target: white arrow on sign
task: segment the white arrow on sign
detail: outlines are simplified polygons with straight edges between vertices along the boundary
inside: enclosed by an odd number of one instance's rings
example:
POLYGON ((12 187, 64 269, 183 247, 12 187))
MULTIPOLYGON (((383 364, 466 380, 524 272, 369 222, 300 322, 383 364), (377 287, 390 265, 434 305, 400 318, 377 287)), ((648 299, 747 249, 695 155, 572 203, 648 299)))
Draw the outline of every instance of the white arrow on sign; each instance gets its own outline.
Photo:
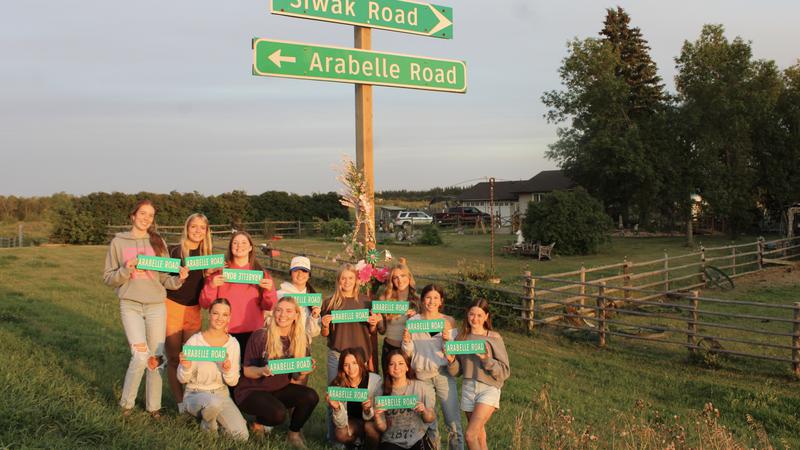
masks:
POLYGON ((280 68, 282 62, 292 63, 296 63, 296 58, 292 56, 281 56, 281 49, 278 49, 269 56, 269 60, 273 62, 276 66, 280 68))
POLYGON ((439 21, 438 25, 431 30, 428 34, 434 34, 443 29, 453 24, 452 22, 442 14, 432 4, 428 4, 429 7, 439 21))

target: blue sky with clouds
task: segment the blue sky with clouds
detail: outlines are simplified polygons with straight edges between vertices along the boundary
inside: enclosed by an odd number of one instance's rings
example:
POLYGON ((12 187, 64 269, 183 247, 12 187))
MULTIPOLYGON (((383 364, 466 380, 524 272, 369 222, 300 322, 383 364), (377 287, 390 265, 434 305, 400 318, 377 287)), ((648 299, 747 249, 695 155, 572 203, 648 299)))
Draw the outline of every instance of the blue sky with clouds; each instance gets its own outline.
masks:
MULTIPOLYGON (((260 37, 348 47, 353 44, 353 27, 271 15, 268 0, 210 1, 30 0, 4 3, 0 17, 0 195, 46 195, 60 191, 81 194, 97 191, 195 191, 210 195, 237 189, 256 194, 271 189, 302 193, 338 190, 334 169, 344 154, 354 158, 354 90, 353 85, 251 76, 251 37, 260 37)), ((529 178, 541 170, 556 168, 543 154, 555 138, 555 126, 545 122, 541 93, 561 87, 557 74, 568 40, 598 35, 607 7, 624 6, 651 45, 652 55, 669 89, 673 89, 674 61, 684 41, 696 39, 704 23, 722 23, 730 36, 752 41, 755 58, 773 59, 783 69, 800 59, 799 1, 622 1, 610 4, 591 0, 537 2, 511 0, 439 2, 454 9, 454 40, 445 40, 374 30, 373 50, 466 60, 470 87, 465 95, 380 87, 374 88, 375 189, 426 189, 492 176, 502 180, 529 178)))

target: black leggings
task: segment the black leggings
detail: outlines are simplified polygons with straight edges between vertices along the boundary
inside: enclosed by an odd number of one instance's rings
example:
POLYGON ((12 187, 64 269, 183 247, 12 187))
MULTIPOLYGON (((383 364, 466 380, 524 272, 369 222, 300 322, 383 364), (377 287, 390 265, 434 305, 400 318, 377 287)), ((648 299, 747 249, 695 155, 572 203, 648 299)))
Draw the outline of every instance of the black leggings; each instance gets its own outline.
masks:
POLYGON ((249 394, 238 406, 243 412, 256 416, 256 423, 268 426, 274 426, 282 424, 286 420, 287 409, 294 408, 290 421, 289 430, 295 432, 299 432, 312 413, 319 401, 319 397, 315 390, 303 385, 290 384, 279 390, 272 392, 256 391, 249 394))

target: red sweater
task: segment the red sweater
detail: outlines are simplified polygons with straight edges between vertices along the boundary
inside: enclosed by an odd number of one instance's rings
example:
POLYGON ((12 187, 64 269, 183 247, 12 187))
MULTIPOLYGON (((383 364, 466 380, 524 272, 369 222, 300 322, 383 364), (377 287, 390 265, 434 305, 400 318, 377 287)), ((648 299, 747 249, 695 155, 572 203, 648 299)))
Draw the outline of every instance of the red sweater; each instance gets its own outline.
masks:
MULTIPOLYGON (((262 290, 260 297, 258 285, 233 283, 225 283, 219 287, 213 287, 212 282, 213 278, 221 272, 216 272, 206 278, 204 286, 199 298, 199 302, 202 308, 207 309, 214 300, 221 297, 228 299, 231 305, 231 316, 228 333, 248 333, 264 327, 263 311, 271 310, 277 301, 275 286, 270 291, 262 290)), ((250 264, 239 266, 229 263, 227 267, 233 269, 251 270, 250 264)), ((264 278, 271 279, 270 275, 264 270, 264 278)))

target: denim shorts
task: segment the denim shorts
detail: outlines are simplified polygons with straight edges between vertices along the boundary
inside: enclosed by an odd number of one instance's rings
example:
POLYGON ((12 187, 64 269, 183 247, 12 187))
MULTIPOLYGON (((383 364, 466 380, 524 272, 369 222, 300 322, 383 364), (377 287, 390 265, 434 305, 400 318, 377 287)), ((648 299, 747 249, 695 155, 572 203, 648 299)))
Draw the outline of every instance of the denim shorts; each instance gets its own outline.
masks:
POLYGON ((501 389, 475 380, 464 380, 462 386, 461 409, 466 412, 473 412, 476 404, 479 403, 485 404, 499 409, 501 393, 501 389))

